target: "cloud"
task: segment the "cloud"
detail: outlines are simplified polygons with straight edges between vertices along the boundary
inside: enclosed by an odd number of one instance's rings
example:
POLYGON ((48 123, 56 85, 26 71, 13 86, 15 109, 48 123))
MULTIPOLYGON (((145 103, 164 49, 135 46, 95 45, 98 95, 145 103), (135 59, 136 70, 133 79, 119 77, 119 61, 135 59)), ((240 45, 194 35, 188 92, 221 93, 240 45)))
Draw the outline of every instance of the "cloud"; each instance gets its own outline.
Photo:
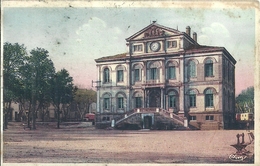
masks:
POLYGON ((84 24, 81 26, 76 30, 76 34, 79 35, 83 33, 89 32, 93 33, 97 33, 101 30, 105 29, 107 27, 106 23, 102 20, 96 17, 91 17, 88 22, 89 23, 84 24))
POLYGON ((88 22, 80 26, 76 31, 77 38, 76 39, 77 43, 78 43, 85 47, 84 49, 87 50, 86 54, 94 56, 97 58, 106 55, 112 55, 122 51, 122 48, 124 48, 125 43, 122 43, 123 38, 122 37, 123 34, 121 29, 118 27, 112 25, 108 25, 106 22, 101 19, 97 17, 93 17, 88 20, 88 22))
POLYGON ((198 40, 199 43, 203 45, 209 45, 224 46, 226 41, 229 40, 230 36, 230 34, 227 28, 222 24, 217 22, 213 22, 210 26, 204 27, 201 30, 201 35, 199 35, 198 40))

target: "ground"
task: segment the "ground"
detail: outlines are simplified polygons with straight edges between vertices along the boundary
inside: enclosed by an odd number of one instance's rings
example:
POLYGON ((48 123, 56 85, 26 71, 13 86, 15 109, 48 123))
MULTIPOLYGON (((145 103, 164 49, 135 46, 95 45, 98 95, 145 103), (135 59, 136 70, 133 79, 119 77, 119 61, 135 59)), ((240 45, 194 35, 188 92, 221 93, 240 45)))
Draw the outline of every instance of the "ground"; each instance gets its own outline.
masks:
MULTIPOLYGON (((175 131, 135 130, 137 131, 121 130, 112 130, 96 129, 85 122, 78 124, 62 124, 58 130, 55 123, 42 124, 38 124, 36 130, 24 129, 21 122, 10 122, 7 130, 4 131, 3 159, 3 163, 234 163, 229 159, 229 155, 237 151, 229 145, 237 143, 236 133, 245 133, 245 142, 250 142, 246 130, 219 130, 203 131, 195 130, 175 131)), ((253 152, 253 144, 250 144, 246 149, 253 152)))

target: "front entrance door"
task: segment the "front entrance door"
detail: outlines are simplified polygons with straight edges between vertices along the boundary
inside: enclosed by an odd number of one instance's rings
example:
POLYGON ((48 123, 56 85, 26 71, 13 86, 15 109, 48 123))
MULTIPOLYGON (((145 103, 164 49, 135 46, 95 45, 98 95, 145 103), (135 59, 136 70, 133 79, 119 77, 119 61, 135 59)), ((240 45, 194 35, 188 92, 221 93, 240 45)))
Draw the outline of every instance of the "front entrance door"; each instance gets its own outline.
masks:
POLYGON ((152 125, 152 116, 146 115, 148 116, 144 116, 144 129, 150 129, 152 125))
POLYGON ((160 89, 151 89, 149 93, 149 107, 161 107, 161 93, 160 89))

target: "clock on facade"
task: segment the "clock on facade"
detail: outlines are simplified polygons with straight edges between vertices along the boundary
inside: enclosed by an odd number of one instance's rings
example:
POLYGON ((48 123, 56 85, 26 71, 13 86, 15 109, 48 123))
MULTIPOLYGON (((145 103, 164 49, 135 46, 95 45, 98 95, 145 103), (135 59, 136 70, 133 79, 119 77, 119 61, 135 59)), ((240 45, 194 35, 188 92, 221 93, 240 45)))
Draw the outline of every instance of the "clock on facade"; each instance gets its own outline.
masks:
POLYGON ((160 43, 158 42, 152 42, 150 45, 150 49, 155 52, 156 50, 157 52, 160 48, 160 43))

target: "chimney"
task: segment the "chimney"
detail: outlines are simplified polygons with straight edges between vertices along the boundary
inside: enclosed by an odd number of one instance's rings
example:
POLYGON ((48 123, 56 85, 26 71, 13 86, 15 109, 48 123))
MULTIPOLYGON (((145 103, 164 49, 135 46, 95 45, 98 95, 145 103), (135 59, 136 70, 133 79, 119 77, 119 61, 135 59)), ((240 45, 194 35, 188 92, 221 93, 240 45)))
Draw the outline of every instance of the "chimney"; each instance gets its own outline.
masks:
POLYGON ((193 41, 194 39, 197 43, 197 33, 195 31, 193 34, 193 41))
POLYGON ((191 29, 188 25, 186 28, 186 35, 187 33, 190 37, 190 29, 191 29))

